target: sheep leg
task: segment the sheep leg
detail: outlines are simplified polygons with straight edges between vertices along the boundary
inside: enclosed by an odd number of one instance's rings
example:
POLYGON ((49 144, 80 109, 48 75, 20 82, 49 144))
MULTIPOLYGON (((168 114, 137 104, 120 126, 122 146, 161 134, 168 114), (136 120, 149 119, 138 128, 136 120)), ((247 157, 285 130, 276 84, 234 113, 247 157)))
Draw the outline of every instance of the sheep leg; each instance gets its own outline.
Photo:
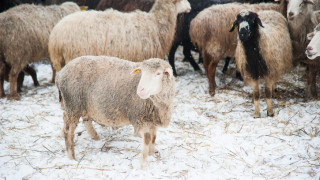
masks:
POLYGON ((69 158, 75 160, 74 145, 74 132, 77 126, 79 119, 80 118, 78 118, 64 114, 63 119, 64 117, 64 129, 63 129, 65 141, 67 153, 69 158))
POLYGON ((0 98, 4 98, 5 97, 4 86, 3 88, 4 84, 4 77, 0 72, 0 98))
POLYGON ((151 133, 150 131, 151 135, 151 143, 149 145, 149 155, 151 156, 155 156, 155 145, 156 135, 156 131, 157 131, 155 127, 153 128, 151 128, 151 133))
POLYGON ((253 82, 251 86, 252 86, 253 90, 253 95, 255 110, 254 114, 254 118, 259 118, 260 116, 260 110, 259 108, 260 100, 259 85, 258 81, 254 81, 256 82, 253 82))
POLYGON ((199 50, 199 55, 198 64, 202 64, 203 62, 203 58, 201 52, 199 50))
POLYGON ((146 164, 146 160, 149 153, 149 149, 151 141, 151 134, 149 132, 145 132, 144 135, 144 144, 142 156, 141 163, 141 168, 144 169, 146 164))
POLYGON ((308 65, 307 76, 307 83, 306 98, 316 98, 317 96, 316 78, 317 74, 317 67, 311 66, 313 65, 308 65))
POLYGON ((215 62, 211 55, 206 52, 204 52, 204 60, 203 64, 205 69, 208 80, 209 86, 209 94, 212 96, 216 95, 215 94, 215 86, 216 88, 215 75, 216 67, 218 63, 219 62, 215 62))
POLYGON ((224 74, 228 69, 228 68, 231 58, 230 57, 226 57, 225 60, 225 64, 222 71, 224 74))
POLYGON ((273 82, 269 80, 267 80, 266 83, 265 90, 267 105, 267 116, 273 117, 274 115, 274 113, 272 107, 272 100, 271 102, 273 87, 273 82))
POLYGON ((187 46, 184 46, 183 49, 183 53, 184 55, 192 66, 195 71, 200 71, 201 73, 200 68, 196 62, 195 61, 191 53, 191 48, 187 46))
POLYGON ((22 92, 21 88, 23 85, 24 77, 25 75, 23 71, 19 73, 17 83, 17 92, 22 92))
POLYGON ((17 79, 18 81, 18 76, 20 71, 15 71, 12 69, 11 69, 9 74, 10 90, 10 94, 9 99, 13 99, 18 100, 19 98, 18 91, 17 93, 18 84, 17 79))
POLYGON ((208 68, 209 70, 208 79, 209 77, 209 94, 212 96, 216 95, 215 94, 216 83, 215 80, 215 74, 216 68, 218 64, 218 62, 215 62, 213 59, 210 63, 208 68))
POLYGON ((55 80, 56 72, 55 70, 52 65, 52 76, 51 83, 55 83, 55 80))
POLYGON ((83 122, 85 127, 89 134, 91 138, 95 140, 99 140, 99 137, 92 124, 92 119, 91 119, 88 117, 81 117, 83 118, 83 122))
POLYGON ((174 43, 171 48, 169 53, 168 60, 169 58, 169 62, 173 70, 173 73, 176 78, 177 74, 174 61, 175 55, 175 53, 179 45, 180 44, 174 43))
POLYGON ((34 83, 34 86, 39 86, 39 81, 38 83, 36 72, 33 68, 28 65, 22 70, 25 72, 25 73, 31 75, 32 78, 34 83))

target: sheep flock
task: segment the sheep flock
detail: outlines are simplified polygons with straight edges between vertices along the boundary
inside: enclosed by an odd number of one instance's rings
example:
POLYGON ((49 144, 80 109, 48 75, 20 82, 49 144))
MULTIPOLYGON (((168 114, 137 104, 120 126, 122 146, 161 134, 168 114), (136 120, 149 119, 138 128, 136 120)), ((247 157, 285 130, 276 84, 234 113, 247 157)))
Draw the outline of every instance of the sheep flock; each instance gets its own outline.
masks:
POLYGON ((316 0, 98 0, 89 1, 80 0, 4 0, 0 7, 0 179, 207 179, 320 179, 320 101, 319 97, 320 51, 320 1, 316 0))

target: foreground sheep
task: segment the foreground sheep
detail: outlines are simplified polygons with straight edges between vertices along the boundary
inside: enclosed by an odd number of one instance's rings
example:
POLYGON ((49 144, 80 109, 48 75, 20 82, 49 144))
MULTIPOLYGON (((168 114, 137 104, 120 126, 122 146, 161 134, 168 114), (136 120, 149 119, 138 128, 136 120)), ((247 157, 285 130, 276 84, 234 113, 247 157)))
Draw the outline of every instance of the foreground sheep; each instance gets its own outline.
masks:
POLYGON ((255 110, 254 117, 260 117, 260 113, 259 106, 260 102, 259 81, 266 80, 265 90, 267 105, 267 116, 274 116, 271 100, 272 96, 273 84, 281 78, 281 74, 290 69, 292 62, 292 50, 291 41, 286 20, 280 13, 273 11, 261 11, 257 14, 248 10, 244 10, 239 14, 238 14, 231 30, 232 31, 238 26, 238 41, 235 55, 237 66, 240 71, 244 81, 252 87, 255 110))
POLYGON ((142 166, 146 160, 148 154, 153 156, 157 128, 168 126, 171 116, 171 103, 173 99, 175 91, 174 85, 175 81, 171 66, 163 60, 159 59, 150 59, 140 63, 131 62, 113 57, 101 56, 83 56, 73 60, 58 73, 56 79, 56 84, 61 94, 61 103, 64 110, 64 127, 63 132, 69 158, 75 159, 74 148, 74 132, 79 122, 79 118, 82 117, 86 128, 91 137, 96 140, 99 138, 92 125, 92 121, 108 126, 118 127, 132 124, 136 135, 144 138, 144 145, 142 157, 142 166))
POLYGON ((38 60, 49 57, 48 46, 49 35, 53 27, 60 19, 66 15, 81 10, 75 3, 68 2, 58 6, 55 5, 51 6, 22 5, 12 8, 7 11, 0 14, 0 82, 0 96, 4 98, 3 84, 5 69, 11 67, 9 74, 10 90, 10 96, 13 98, 18 98, 17 87, 17 81, 19 73, 29 64, 38 60))
POLYGON ((190 11, 190 5, 187 0, 157 0, 149 13, 143 12, 138 10, 130 13, 123 13, 115 10, 99 11, 90 11, 75 13, 64 18, 54 27, 50 36, 49 45, 50 58, 55 70, 58 71, 66 64, 74 58, 85 55, 105 55, 117 57, 137 62, 150 58, 163 58, 169 51, 174 37, 176 24, 177 14, 190 11))
POLYGON ((202 11, 191 21, 190 32, 189 30, 191 41, 197 46, 203 57, 203 64, 208 78, 209 86, 209 92, 211 96, 215 96, 215 90, 216 86, 215 79, 215 73, 217 65, 222 58, 227 57, 234 57, 237 42, 236 38, 237 34, 235 33, 229 33, 230 26, 233 22, 235 17, 241 10, 246 9, 250 9, 254 11, 265 10, 278 10, 280 9, 279 5, 270 3, 263 3, 251 5, 247 4, 232 3, 228 4, 220 5, 215 5, 208 8, 202 11))

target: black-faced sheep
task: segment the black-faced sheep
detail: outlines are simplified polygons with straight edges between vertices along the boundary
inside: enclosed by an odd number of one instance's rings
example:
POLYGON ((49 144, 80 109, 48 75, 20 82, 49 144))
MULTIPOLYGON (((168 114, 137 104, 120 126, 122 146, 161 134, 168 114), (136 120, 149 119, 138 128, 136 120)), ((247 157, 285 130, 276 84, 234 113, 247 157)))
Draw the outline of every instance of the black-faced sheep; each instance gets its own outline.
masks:
POLYGON ((97 11, 90 11, 75 13, 66 17, 59 22, 52 31, 49 42, 49 51, 51 61, 55 70, 58 71, 66 64, 74 58, 84 55, 104 55, 117 57, 136 62, 142 61, 149 58, 163 58, 169 52, 175 33, 177 14, 190 11, 190 5, 187 0, 157 0, 149 13, 143 12, 138 10, 130 13, 123 13, 115 10, 97 11))
POLYGON ((60 19, 66 15, 81 10, 75 3, 67 2, 59 6, 55 5, 50 6, 32 5, 27 4, 14 7, 0 14, 0 52, 1 56, 0 65, 0 74, 1 86, 3 83, 3 78, 6 66, 12 67, 9 73, 10 91, 10 96, 13 98, 18 98, 17 87, 17 81, 19 73, 29 64, 38 60, 49 57, 48 46, 49 35, 53 27, 60 19))
POLYGON ((230 4, 216 5, 212 6, 202 11, 191 21, 190 30, 190 37, 192 41, 199 49, 202 54, 204 60, 203 64, 208 78, 209 86, 209 92, 211 96, 215 96, 215 90, 216 86, 215 79, 215 73, 218 62, 224 57, 234 57, 237 41, 237 32, 229 33, 230 26, 233 22, 235 17, 241 10, 246 9, 250 9, 254 11, 265 10, 279 10, 279 5, 271 3, 250 4, 228 3, 230 4))
POLYGON ((171 103, 173 99, 175 91, 175 80, 173 75, 171 66, 163 60, 155 58, 136 63, 114 57, 100 56, 83 56, 73 60, 64 67, 61 71, 57 73, 56 84, 59 90, 62 108, 64 109, 64 127, 63 131, 68 155, 70 159, 75 159, 74 148, 74 132, 79 122, 79 118, 82 117, 86 128, 90 136, 95 140, 99 139, 97 134, 92 125, 92 121, 108 126, 117 127, 129 125, 133 125, 135 135, 143 137, 144 146, 142 156, 142 165, 145 163, 148 154, 153 156, 156 136, 157 127, 167 127, 170 121, 171 115, 171 103))
POLYGON ((316 78, 317 73, 320 69, 320 60, 311 61, 307 58, 305 54, 305 50, 309 42, 307 38, 307 34, 312 32, 314 28, 319 22, 319 12, 313 10, 319 10, 320 6, 320 0, 281 0, 281 11, 283 15, 287 17, 289 30, 292 41, 293 50, 293 54, 294 60, 293 58, 294 65, 301 63, 305 64, 307 66, 306 70, 307 80, 307 86, 305 92, 305 97, 308 98, 313 97, 317 97, 317 93, 316 78))
POLYGON ((240 71, 244 81, 252 87, 255 110, 254 117, 260 117, 260 111, 259 106, 260 102, 259 83, 260 81, 265 80, 265 90, 267 105, 267 115, 272 116, 274 115, 271 101, 273 88, 273 84, 278 81, 283 73, 291 68, 292 62, 292 47, 286 19, 278 12, 274 11, 260 11, 257 13, 247 10, 243 10, 237 16, 230 31, 233 31, 236 27, 238 31, 238 41, 235 55, 237 66, 240 71))

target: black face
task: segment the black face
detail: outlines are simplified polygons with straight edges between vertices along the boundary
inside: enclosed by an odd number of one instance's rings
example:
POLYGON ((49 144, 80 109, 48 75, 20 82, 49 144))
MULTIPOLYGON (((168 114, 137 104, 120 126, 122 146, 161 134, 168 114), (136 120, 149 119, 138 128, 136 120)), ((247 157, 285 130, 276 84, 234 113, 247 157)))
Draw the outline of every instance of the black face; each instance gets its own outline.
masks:
POLYGON ((251 39, 253 34, 256 34, 253 32, 258 30, 258 26, 259 24, 262 28, 263 27, 261 21, 256 13, 249 11, 242 11, 241 13, 237 15, 235 22, 234 21, 233 26, 230 30, 231 33, 236 27, 238 30, 238 35, 240 40, 244 42, 245 42, 251 39))

